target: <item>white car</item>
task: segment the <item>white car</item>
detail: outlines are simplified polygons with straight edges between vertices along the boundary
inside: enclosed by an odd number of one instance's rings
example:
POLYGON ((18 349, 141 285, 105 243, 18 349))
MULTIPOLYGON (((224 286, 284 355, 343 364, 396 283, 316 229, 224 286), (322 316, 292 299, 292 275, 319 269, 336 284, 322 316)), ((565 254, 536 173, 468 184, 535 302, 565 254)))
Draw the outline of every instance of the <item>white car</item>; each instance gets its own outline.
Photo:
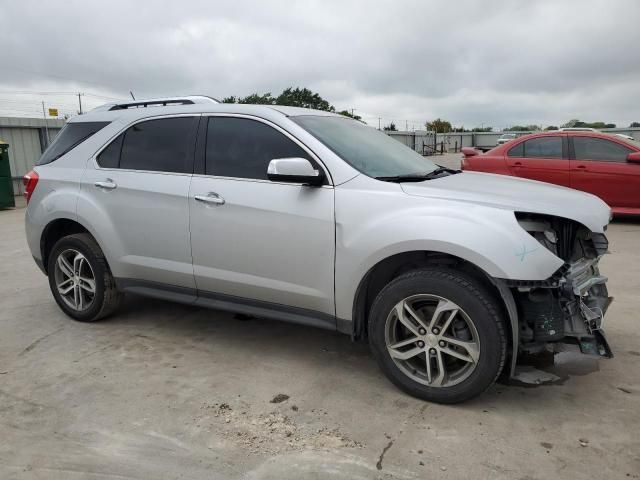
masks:
POLYGON ((635 137, 629 135, 618 133, 613 134, 624 139, 632 141, 636 141, 635 137))
POLYGON ((569 343, 591 355, 611 355, 601 327, 610 299, 597 263, 608 247, 604 231, 610 219, 610 207, 593 195, 534 181, 442 168, 381 132, 358 121, 322 111, 278 106, 223 104, 201 96, 105 105, 70 120, 24 180, 28 206, 25 219, 28 243, 34 259, 48 278, 54 300, 70 318, 92 322, 114 313, 125 292, 329 329, 369 342, 375 358, 390 380, 408 393, 435 402, 456 403, 480 394, 502 374, 513 375, 518 353, 564 348, 569 343))
POLYGON ((497 145, 501 145, 506 143, 517 138, 517 135, 512 133, 504 133, 499 137, 497 141, 497 145))

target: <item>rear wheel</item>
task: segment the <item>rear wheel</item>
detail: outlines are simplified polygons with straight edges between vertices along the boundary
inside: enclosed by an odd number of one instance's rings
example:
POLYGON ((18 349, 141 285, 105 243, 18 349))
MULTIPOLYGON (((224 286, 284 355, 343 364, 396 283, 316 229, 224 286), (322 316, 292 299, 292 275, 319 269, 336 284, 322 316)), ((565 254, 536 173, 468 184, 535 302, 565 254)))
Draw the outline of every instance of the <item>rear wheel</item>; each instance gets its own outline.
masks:
POLYGON ((371 309, 370 316, 369 338, 374 355, 383 371, 393 383, 410 394, 426 400, 442 403, 457 403, 478 395, 491 385, 501 372, 505 360, 506 339, 499 307, 493 296, 474 278, 451 269, 435 268, 413 271, 396 278, 379 293, 371 309))
POLYGON ((119 305, 122 295, 116 290, 115 281, 109 269, 103 253, 93 238, 89 234, 81 233, 64 237, 57 242, 50 253, 47 268, 50 288, 55 299, 60 307, 67 315, 76 320, 89 322, 97 320, 111 314, 119 305))

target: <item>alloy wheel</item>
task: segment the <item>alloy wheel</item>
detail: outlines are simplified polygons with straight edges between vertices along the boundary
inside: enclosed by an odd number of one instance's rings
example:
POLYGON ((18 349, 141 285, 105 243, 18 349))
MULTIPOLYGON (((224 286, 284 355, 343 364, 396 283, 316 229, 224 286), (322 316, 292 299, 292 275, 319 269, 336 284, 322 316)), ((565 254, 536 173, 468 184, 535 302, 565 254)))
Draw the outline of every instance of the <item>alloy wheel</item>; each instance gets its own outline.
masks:
POLYGON ((471 375, 477 366, 480 354, 480 343, 478 333, 473 322, 463 309, 449 299, 429 294, 421 294, 408 297, 396 304, 387 317, 385 327, 385 340, 388 353, 398 368, 411 379, 430 387, 450 387, 463 381, 471 375))
POLYGON ((56 288, 61 298, 67 306, 76 311, 82 311, 91 307, 95 298, 96 286, 95 276, 90 264, 86 257, 81 253, 74 249, 68 249, 61 252, 56 259, 54 275, 56 288))

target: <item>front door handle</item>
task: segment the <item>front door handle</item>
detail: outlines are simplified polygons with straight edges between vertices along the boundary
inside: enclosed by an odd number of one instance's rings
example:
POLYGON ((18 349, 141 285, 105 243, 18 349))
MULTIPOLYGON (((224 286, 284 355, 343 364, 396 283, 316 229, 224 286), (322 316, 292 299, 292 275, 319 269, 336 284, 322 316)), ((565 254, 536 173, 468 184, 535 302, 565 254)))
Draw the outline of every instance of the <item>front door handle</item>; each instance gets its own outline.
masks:
POLYGON ((206 195, 195 195, 195 200, 205 203, 213 204, 218 205, 225 205, 225 200, 220 195, 214 192, 210 192, 206 195))
POLYGON ((522 167, 522 163, 520 162, 516 162, 512 165, 514 165, 514 167, 522 167))
POLYGON ((107 181, 99 181, 94 183, 94 186, 104 189, 108 190, 112 190, 116 188, 117 184, 110 179, 105 180, 107 181))
POLYGON ((577 170, 586 171, 587 169, 586 165, 578 165, 574 168, 577 170))

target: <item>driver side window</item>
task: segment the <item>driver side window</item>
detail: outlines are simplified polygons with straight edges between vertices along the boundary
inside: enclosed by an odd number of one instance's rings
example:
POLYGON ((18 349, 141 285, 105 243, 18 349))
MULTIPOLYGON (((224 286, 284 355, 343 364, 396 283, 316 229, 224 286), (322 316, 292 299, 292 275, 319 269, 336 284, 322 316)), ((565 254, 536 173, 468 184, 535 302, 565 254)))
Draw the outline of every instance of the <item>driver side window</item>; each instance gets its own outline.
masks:
POLYGON ((268 164, 272 159, 298 157, 305 158, 314 163, 305 150, 286 136, 272 127, 256 120, 233 117, 210 117, 208 121, 205 160, 205 171, 206 175, 240 178, 268 180, 267 173, 268 164))

